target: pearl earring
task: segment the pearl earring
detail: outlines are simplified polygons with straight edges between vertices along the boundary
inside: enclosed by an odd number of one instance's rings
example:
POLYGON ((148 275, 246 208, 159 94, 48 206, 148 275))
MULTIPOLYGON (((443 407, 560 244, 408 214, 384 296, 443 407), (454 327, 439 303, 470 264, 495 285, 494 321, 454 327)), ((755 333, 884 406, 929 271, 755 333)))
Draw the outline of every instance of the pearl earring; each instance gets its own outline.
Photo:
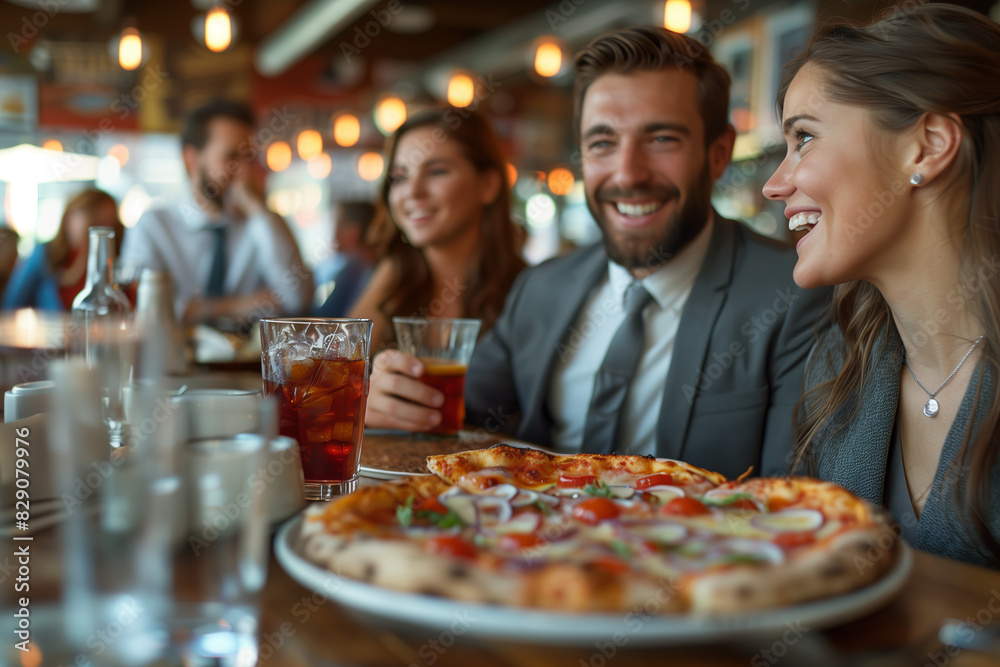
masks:
POLYGON ((919 186, 923 181, 924 176, 920 173, 915 173, 910 176, 909 183, 915 186, 919 186))

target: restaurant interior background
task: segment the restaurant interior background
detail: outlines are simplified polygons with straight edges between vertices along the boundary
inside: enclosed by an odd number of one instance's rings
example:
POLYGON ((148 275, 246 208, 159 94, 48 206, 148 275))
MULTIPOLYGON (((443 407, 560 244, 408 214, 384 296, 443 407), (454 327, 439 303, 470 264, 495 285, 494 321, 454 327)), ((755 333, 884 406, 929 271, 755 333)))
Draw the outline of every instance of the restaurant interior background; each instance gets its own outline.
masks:
MULTIPOLYGON (((572 53, 596 35, 617 26, 671 22, 703 41, 734 76, 730 116, 739 133, 733 164, 717 188, 716 204, 724 214, 744 220, 761 233, 783 238, 787 233, 779 207, 765 201, 759 190, 784 151, 772 104, 781 64, 806 41, 817 18, 869 19, 889 2, 830 0, 796 2, 767 0, 592 0, 473 2, 462 0, 195 0, 184 2, 135 0, 4 0, 0 6, 5 45, 0 51, 0 171, 4 224, 20 233, 19 255, 54 236, 67 197, 93 183, 119 201, 121 218, 127 228, 158 198, 173 197, 186 186, 177 134, 183 113, 219 95, 249 102, 260 120, 254 146, 266 183, 268 205, 290 222, 307 263, 314 266, 331 252, 333 202, 372 198, 384 168, 381 153, 384 136, 419 106, 443 102, 484 111, 493 119, 506 145, 515 182, 515 217, 528 231, 527 259, 535 263, 565 248, 595 240, 599 234, 585 207, 571 125, 572 53)), ((1000 2, 969 0, 959 3, 1000 18, 1000 2)))

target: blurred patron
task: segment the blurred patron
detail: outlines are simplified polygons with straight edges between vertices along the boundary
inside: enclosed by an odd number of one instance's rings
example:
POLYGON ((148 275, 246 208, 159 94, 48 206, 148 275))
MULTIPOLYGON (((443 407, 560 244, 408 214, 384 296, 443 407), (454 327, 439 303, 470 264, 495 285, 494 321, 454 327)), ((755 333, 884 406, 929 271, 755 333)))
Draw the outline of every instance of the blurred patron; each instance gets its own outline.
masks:
POLYGON ((315 268, 314 275, 317 291, 326 295, 314 314, 321 317, 345 317, 363 291, 371 275, 375 260, 371 247, 366 242, 366 236, 375 213, 375 207, 369 202, 338 202, 335 208, 334 254, 315 268))
POLYGON ((37 245, 29 258, 16 267, 4 291, 2 307, 8 309, 31 307, 47 311, 64 311, 70 309, 74 299, 86 284, 89 228, 99 226, 109 227, 115 230, 115 248, 119 247, 124 229, 118 217, 116 202, 108 193, 97 189, 88 189, 74 196, 67 204, 55 236, 47 243, 37 245))
POLYGON ((386 153, 387 174, 383 181, 371 238, 376 256, 381 258, 367 287, 352 312, 353 317, 373 318, 372 350, 384 348, 394 340, 392 317, 468 317, 482 320, 482 331, 492 328, 502 308, 506 294, 525 264, 520 253, 523 235, 510 216, 510 186, 500 142, 490 123, 476 112, 447 107, 427 110, 411 117, 388 139, 386 153))
POLYGON ((131 269, 148 268, 168 272, 172 278, 177 314, 187 323, 219 323, 227 318, 258 318, 273 315, 306 312, 314 289, 311 273, 305 267, 291 232, 283 220, 268 209, 258 188, 251 181, 254 116, 248 107, 231 101, 215 101, 193 111, 186 119, 181 139, 183 159, 191 187, 180 200, 145 212, 130 232, 122 251, 122 265, 131 269))
POLYGON ((4 226, 0 226, 0 298, 1 300, 7 284, 17 263, 18 255, 18 245, 20 237, 16 230, 10 227, 4 226))
MULTIPOLYGON (((617 453, 682 459, 736 477, 752 467, 758 473, 784 472, 792 443, 792 413, 800 394, 804 364, 814 339, 814 327, 828 305, 829 290, 802 290, 791 281, 795 252, 715 213, 711 205, 712 187, 730 163, 736 133, 727 120, 730 77, 703 46, 687 36, 652 27, 635 27, 602 35, 576 56, 575 107, 587 204, 602 233, 604 241, 528 270, 517 279, 495 328, 477 346, 466 377, 467 421, 564 452, 617 453)), ((440 394, 419 381, 420 361, 396 352, 373 373, 367 416, 369 425, 425 431, 439 421, 440 394)))

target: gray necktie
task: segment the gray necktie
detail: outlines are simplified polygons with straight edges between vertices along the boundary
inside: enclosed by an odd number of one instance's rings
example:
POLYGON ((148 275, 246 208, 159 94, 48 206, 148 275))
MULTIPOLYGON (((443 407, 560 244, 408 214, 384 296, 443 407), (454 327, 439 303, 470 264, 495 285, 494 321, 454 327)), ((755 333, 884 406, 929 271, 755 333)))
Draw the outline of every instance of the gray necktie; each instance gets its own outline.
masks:
POLYGON ((610 453, 615 450, 620 418, 631 381, 637 367, 644 348, 645 334, 642 311, 653 298, 639 282, 634 282, 627 289, 625 295, 625 319, 615 334, 595 378, 593 392, 586 419, 581 451, 587 453, 610 453))
POLYGON ((225 295, 225 280, 227 269, 226 242, 226 228, 225 223, 209 229, 214 237, 213 258, 207 283, 205 289, 205 295, 209 297, 217 297, 225 295))

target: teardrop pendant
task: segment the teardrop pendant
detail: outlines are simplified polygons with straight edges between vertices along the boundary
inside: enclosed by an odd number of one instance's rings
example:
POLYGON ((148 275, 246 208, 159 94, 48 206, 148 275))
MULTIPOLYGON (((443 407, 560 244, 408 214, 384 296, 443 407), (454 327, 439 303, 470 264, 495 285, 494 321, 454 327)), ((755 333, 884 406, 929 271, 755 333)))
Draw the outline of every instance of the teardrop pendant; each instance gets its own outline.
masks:
POLYGON ((939 409, 938 402, 934 398, 930 398, 925 405, 923 410, 924 415, 930 418, 936 417, 939 409))

